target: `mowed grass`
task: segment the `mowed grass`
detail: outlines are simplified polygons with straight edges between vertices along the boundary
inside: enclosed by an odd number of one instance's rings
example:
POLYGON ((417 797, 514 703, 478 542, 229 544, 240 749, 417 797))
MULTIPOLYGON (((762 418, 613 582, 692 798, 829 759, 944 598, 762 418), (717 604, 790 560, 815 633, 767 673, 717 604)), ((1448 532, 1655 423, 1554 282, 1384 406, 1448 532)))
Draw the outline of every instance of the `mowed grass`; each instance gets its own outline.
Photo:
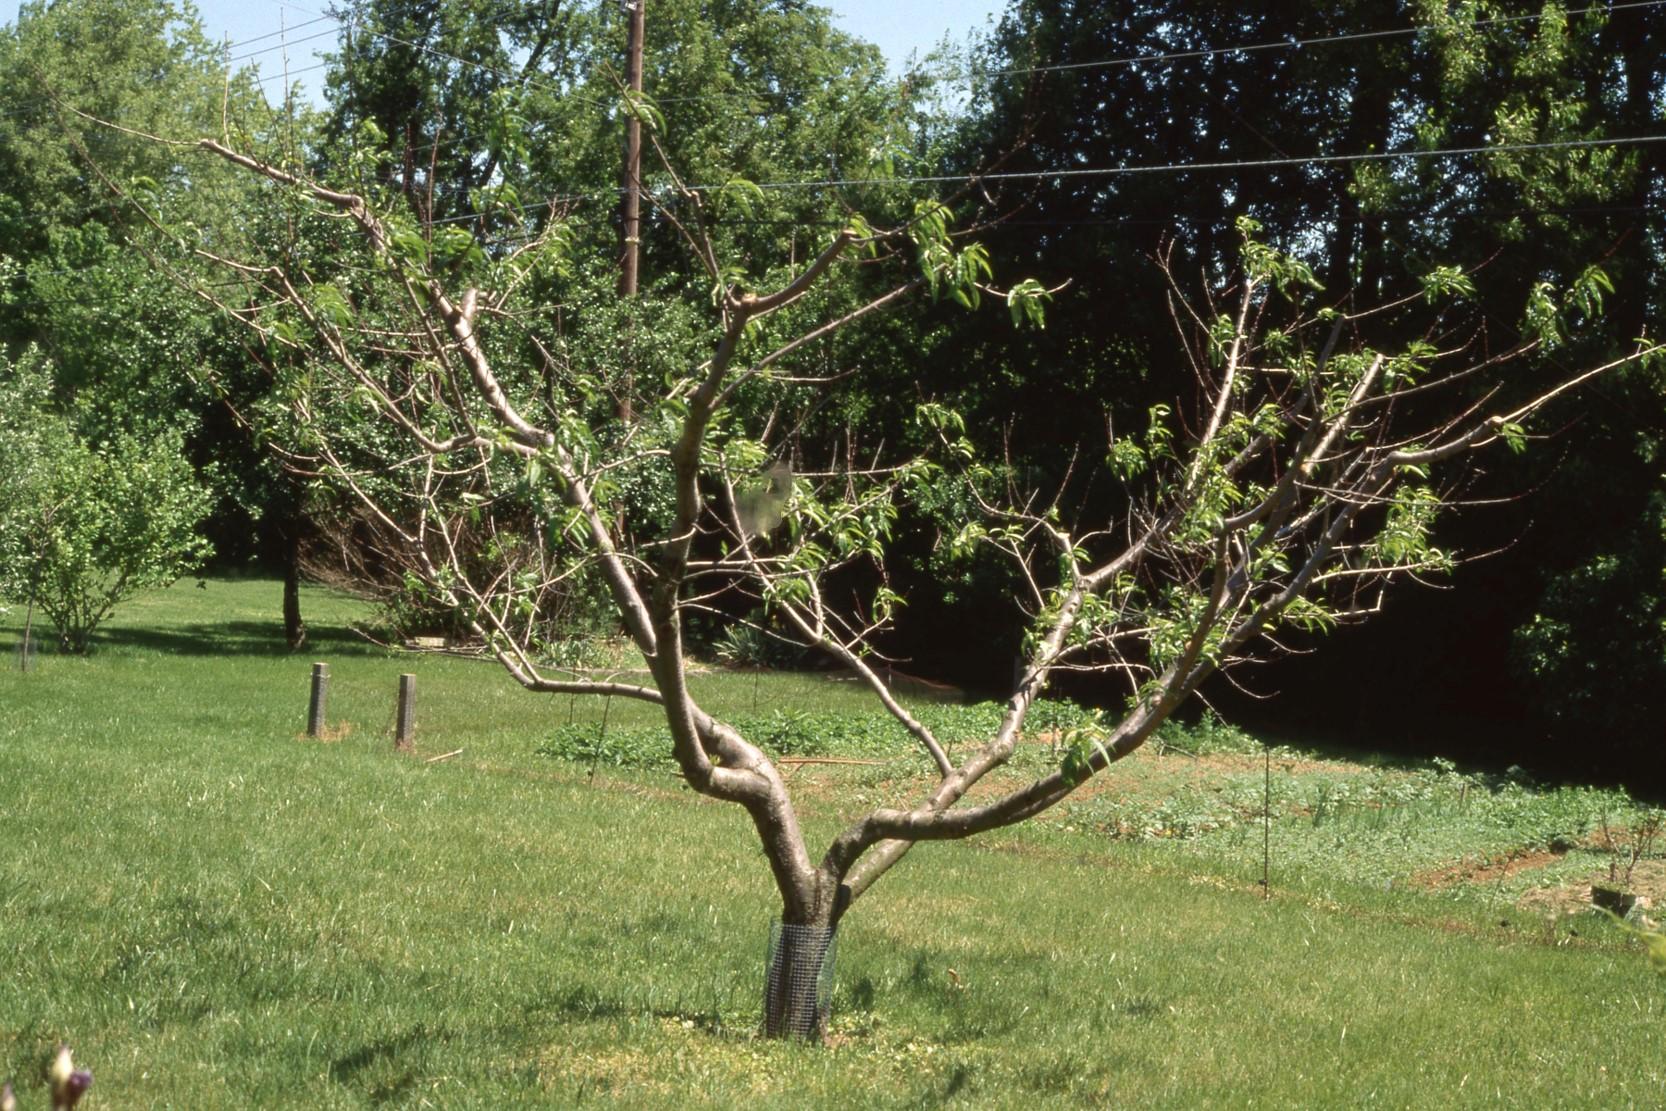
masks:
MULTIPOLYGON (((30 675, 17 672, 15 610, 0 636, 0 1074, 25 1082, 24 1108, 46 1105, 38 1070, 60 1039, 97 1075, 85 1107, 640 1106, 1355 1106, 1646 1106, 1666 1103, 1666 980, 1652 974, 1633 940, 1593 918, 1549 929, 1494 901, 1364 885, 1278 885, 1267 901, 1239 867, 1159 842, 1115 841, 1073 820, 915 851, 853 911, 840 931, 832 1047, 780 1045, 756 1037, 765 939, 777 902, 749 823, 737 809, 696 798, 665 773, 591 769, 534 754, 553 725, 604 708, 520 692, 492 664, 385 652, 344 631, 361 604, 318 591, 304 597, 314 642, 298 657, 281 650, 275 583, 209 581, 144 598, 123 610, 88 660, 43 655, 30 675), (333 742, 302 740, 311 660, 331 662, 333 742), (390 750, 396 676, 418 674, 418 758, 390 750)), ((851 687, 814 677, 710 675, 697 681, 719 713, 783 706, 867 712, 851 687)), ((833 830, 839 789, 873 792, 873 773, 801 768, 815 839, 833 830)), ((609 722, 648 722, 653 708, 613 701, 609 722)))

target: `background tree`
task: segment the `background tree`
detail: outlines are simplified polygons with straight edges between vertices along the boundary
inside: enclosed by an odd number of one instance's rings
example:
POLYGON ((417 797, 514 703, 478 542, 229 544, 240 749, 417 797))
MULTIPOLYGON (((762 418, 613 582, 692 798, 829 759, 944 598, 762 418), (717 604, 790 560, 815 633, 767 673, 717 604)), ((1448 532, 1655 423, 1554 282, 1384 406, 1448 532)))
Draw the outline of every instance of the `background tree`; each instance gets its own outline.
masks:
MULTIPOLYGON (((1659 328, 1662 227, 1660 143, 1603 144, 1660 135, 1660 10, 1343 5, 1316 12, 1275 5, 1147 4, 1125 7, 1039 1, 1014 6, 965 79, 972 107, 961 165, 1005 155, 1002 167, 1038 178, 988 184, 1006 218, 982 234, 998 270, 1020 267, 1048 283, 1072 279, 1051 310, 1055 326, 1013 342, 986 324, 922 330, 938 347, 924 360, 926 391, 957 398, 972 419, 1007 423, 1013 461, 1040 471, 1059 465, 1055 443, 1100 444, 1189 379, 1170 349, 1165 296, 1125 261, 1154 255, 1174 235, 1174 267, 1224 286, 1237 215, 1257 218, 1268 240, 1309 258, 1335 305, 1408 295, 1437 263, 1476 270, 1478 293, 1461 310, 1503 344, 1523 335, 1522 305, 1538 282, 1565 289, 1595 262, 1612 278, 1611 310, 1559 346, 1535 351, 1516 372, 1548 384, 1582 362, 1603 361, 1659 328), (1545 149, 1358 162, 1350 156, 1492 147, 1549 143, 1545 149), (1012 368, 969 387, 950 369, 972 363, 1012 368), (1155 173, 1094 172, 1152 165, 1178 168, 1155 173)), ((1256 689, 1290 696, 1260 704, 1217 686, 1223 705, 1272 729, 1333 731, 1339 716, 1359 738, 1518 761, 1522 732, 1541 733, 1550 713, 1540 686, 1512 679, 1505 665, 1513 637, 1560 575, 1638 543, 1630 531, 1660 487, 1651 431, 1665 419, 1659 373, 1634 367, 1564 405, 1553 427, 1577 426, 1552 449, 1497 458, 1475 474, 1469 496, 1493 507, 1441 523, 1442 542, 1471 551, 1505 547, 1494 559, 1455 568, 1442 594, 1408 595, 1380 623, 1339 636, 1319 661, 1264 671, 1256 689), (1361 693, 1346 677, 1380 659, 1395 659, 1399 681, 1361 693)), ((1008 581, 986 573, 957 583, 954 606, 916 605, 897 650, 973 682, 1000 678, 932 640, 939 622, 981 629, 969 642, 1001 636, 1008 581)), ((1657 773, 1653 730, 1579 746, 1582 773, 1601 755, 1611 772, 1657 773)), ((1403 342, 1396 319, 1364 325, 1376 343, 1403 342)), ((1114 501, 1119 492, 1098 481, 1075 496, 1114 501)), ((1555 765, 1561 744, 1546 744, 1532 757, 1555 765)), ((940 575, 921 555, 921 588, 940 575)), ((1654 650, 1641 640, 1621 650, 1630 656, 1654 650)))
MULTIPOLYGON (((0 164, 7 183, 0 206, 0 345, 16 353, 33 344, 48 357, 55 407, 72 419, 76 436, 89 443, 158 440, 174 443, 216 493, 214 511, 200 526, 228 566, 266 557, 296 574, 288 538, 300 532, 292 481, 264 460, 247 429, 207 384, 233 388, 233 407, 246 408, 261 382, 241 332, 230 331, 209 302, 179 295, 180 280, 219 281, 198 267, 191 276, 169 273, 157 252, 175 231, 206 251, 235 254, 248 235, 268 232, 253 215, 250 182, 220 167, 195 167, 188 175, 174 151, 145 137, 232 128, 240 134, 261 134, 275 122, 250 73, 228 73, 221 46, 208 41, 193 10, 163 0, 67 0, 53 4, 23 4, 16 23, 0 30, 0 164), (93 115, 120 128, 91 123, 93 115)), ((304 120, 282 126, 285 136, 306 135, 304 120)), ((298 609, 290 608, 291 640, 300 633, 298 609)), ((171 266, 192 266, 175 253, 171 266)))
POLYGON ((1536 698, 1558 733, 1592 739, 1608 748, 1632 750, 1640 760, 1657 759, 1666 734, 1666 570, 1666 499, 1658 495, 1627 536, 1627 547, 1599 555, 1577 568, 1553 579, 1535 615, 1517 631, 1512 661, 1523 681, 1539 692, 1536 698))
POLYGON ((0 596, 40 610, 55 626, 63 649, 86 653, 94 629, 121 603, 139 591, 169 584, 204 560, 211 549, 196 531, 210 504, 209 490, 200 485, 182 454, 179 434, 167 432, 143 439, 125 432, 91 443, 78 438, 70 421, 52 408, 49 369, 32 350, 15 366, 0 357, 0 596))

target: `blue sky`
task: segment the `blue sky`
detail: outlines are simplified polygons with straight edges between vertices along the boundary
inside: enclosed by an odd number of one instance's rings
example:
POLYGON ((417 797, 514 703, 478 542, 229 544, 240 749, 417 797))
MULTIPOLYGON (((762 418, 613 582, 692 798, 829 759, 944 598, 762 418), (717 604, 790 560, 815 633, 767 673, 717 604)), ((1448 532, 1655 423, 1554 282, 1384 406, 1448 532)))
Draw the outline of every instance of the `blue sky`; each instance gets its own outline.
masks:
MULTIPOLYGON (((276 89, 284 70, 282 44, 288 41, 288 71, 314 95, 321 85, 318 52, 334 46, 334 22, 319 20, 328 0, 199 0, 197 6, 209 35, 248 44, 237 48, 234 55, 254 54, 243 62, 260 65, 263 75, 275 82, 267 88, 276 89)), ((924 53, 947 36, 959 40, 973 29, 987 29, 989 18, 1005 7, 1003 0, 937 0, 925 3, 909 3, 904 0, 824 0, 841 29, 879 46, 895 68, 913 52, 924 53)), ((0 0, 0 22, 11 23, 16 17, 20 0, 0 0)))

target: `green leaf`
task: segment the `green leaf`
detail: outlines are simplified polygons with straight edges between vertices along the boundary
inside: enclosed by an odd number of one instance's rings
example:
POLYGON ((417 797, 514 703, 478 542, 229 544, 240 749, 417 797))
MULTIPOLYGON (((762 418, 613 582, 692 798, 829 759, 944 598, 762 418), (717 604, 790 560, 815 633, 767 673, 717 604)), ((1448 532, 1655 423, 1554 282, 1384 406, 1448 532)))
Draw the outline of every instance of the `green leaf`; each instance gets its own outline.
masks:
POLYGON ((1027 324, 1040 329, 1045 329, 1045 302, 1051 299, 1051 294, 1036 278, 1026 278, 1014 285, 1008 292, 1007 303, 1013 326, 1017 328, 1027 324))
POLYGON ((1462 296, 1474 296, 1475 290, 1473 283, 1458 266, 1439 266, 1421 278, 1425 302, 1432 304, 1442 298, 1462 296))
POLYGON ((433 235, 432 253, 435 262, 438 266, 483 262, 486 257, 470 231, 456 226, 439 228, 433 235))
POLYGON ((398 261, 415 268, 425 268, 428 260, 428 243, 417 230, 409 228, 403 228, 395 231, 389 236, 388 251, 398 261))
POLYGON ((626 89, 621 99, 621 110, 624 115, 637 120, 651 131, 663 133, 665 129, 665 118, 653 98, 644 92, 626 89))
POLYGON ((309 291, 309 303, 317 314, 337 328, 344 328, 352 324, 353 316, 352 307, 340 289, 330 283, 322 283, 312 287, 309 291))
POLYGON ((1521 331, 1537 340, 1548 350, 1560 346, 1563 340, 1559 310, 1554 295, 1554 287, 1546 280, 1535 284, 1530 291, 1521 331))
POLYGON ((731 203, 744 214, 749 215, 754 211, 754 204, 762 204, 765 200, 765 192, 754 182, 744 178, 736 177, 731 179, 718 191, 718 200, 731 203))

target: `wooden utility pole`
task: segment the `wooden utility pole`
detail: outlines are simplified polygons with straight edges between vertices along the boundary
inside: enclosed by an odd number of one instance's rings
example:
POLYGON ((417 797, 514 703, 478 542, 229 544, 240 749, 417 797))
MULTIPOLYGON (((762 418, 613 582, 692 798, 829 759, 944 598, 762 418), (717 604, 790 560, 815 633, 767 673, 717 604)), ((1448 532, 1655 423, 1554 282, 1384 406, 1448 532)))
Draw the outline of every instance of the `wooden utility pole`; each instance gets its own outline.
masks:
MULTIPOLYGON (((640 250, 640 177, 642 144, 640 119, 634 110, 627 114, 621 201, 621 249, 618 291, 622 298, 632 298, 637 294, 640 250)), ((639 97, 643 88, 643 50, 646 0, 620 0, 629 16, 626 78, 631 97, 639 97)), ((617 404, 617 415, 628 425, 633 417, 632 394, 634 387, 634 373, 628 365, 617 404)))
MULTIPOLYGON (((624 161, 622 176, 622 246, 618 289, 621 296, 628 297, 637 293, 640 219, 641 126, 639 117, 633 112, 627 116, 624 161)), ((646 0, 621 0, 629 15, 626 80, 631 94, 639 97, 643 88, 643 46, 646 0)))

